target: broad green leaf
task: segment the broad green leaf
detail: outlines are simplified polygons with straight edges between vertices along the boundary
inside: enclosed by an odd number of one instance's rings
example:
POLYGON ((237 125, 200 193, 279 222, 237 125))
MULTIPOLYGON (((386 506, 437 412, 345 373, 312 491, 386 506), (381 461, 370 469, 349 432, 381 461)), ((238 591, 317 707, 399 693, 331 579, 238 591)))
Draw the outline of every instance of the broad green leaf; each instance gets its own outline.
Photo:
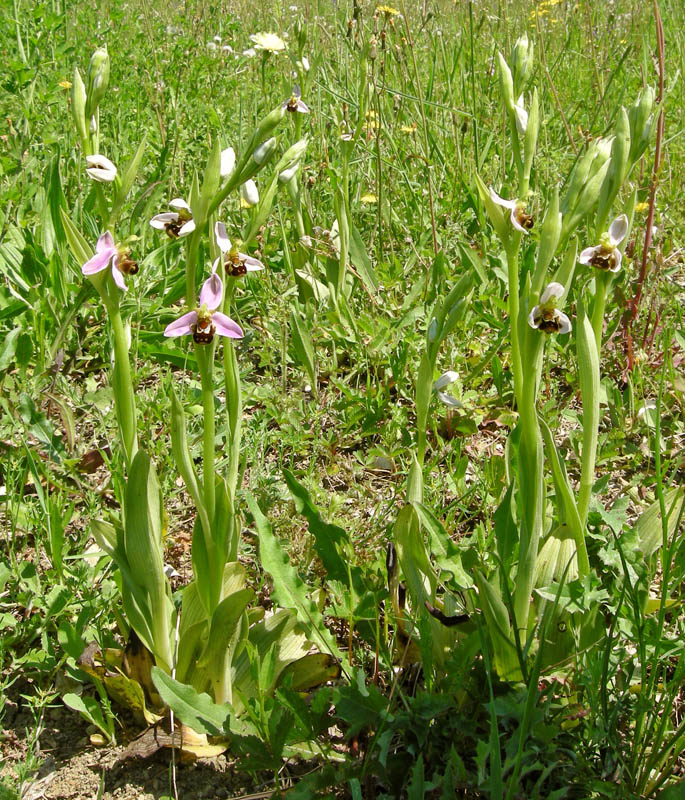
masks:
MULTIPOLYGON (((651 556, 663 544, 663 523, 660 504, 658 499, 643 512, 634 525, 634 530, 637 534, 640 549, 646 557, 651 556)), ((682 517, 685 500, 685 487, 680 486, 665 493, 664 498, 665 509, 668 518, 667 527, 667 540, 671 540, 682 517)))
POLYGON ((316 642, 317 646, 342 660, 343 657, 334 638, 325 625, 323 616, 314 602, 307 594, 307 588, 290 562, 288 555, 274 536, 270 524, 261 512, 254 496, 248 495, 247 499, 250 510, 255 520, 260 543, 260 552, 262 567, 273 578, 273 597, 281 606, 295 611, 309 638, 316 642))
POLYGON ((317 380, 316 371, 316 362, 312 342, 307 329, 301 323, 299 315, 297 311, 293 309, 290 315, 290 326, 296 355, 299 362, 305 369, 310 380, 313 391, 316 391, 317 380))
POLYGON ((163 700, 174 712, 179 719, 198 733, 217 735, 223 733, 225 724, 231 713, 231 707, 227 704, 220 705, 215 703, 208 694, 197 692, 190 686, 181 683, 157 667, 153 667, 152 672, 152 677, 156 688, 163 700))
POLYGON ((474 575, 478 588, 479 603, 484 613, 490 640, 493 648, 495 668, 501 679, 507 681, 517 681, 522 679, 520 665, 515 644, 513 640, 509 615, 497 589, 478 570, 474 575))

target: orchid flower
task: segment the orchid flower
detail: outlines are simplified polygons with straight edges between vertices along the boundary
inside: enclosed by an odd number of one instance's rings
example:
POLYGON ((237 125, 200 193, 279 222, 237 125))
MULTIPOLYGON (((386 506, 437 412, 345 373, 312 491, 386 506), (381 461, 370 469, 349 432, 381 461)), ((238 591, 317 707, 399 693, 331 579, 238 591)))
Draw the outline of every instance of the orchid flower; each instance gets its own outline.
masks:
POLYGON ((150 220, 150 225, 154 228, 160 230, 165 230, 167 234, 170 238, 175 238, 187 235, 195 230, 195 224, 190 207, 183 199, 177 198, 169 202, 169 206, 176 211, 162 213, 155 216, 150 220))
POLYGON ((442 390, 458 380, 458 373, 452 370, 448 370, 439 377, 433 384, 433 390, 436 391, 439 400, 445 405, 451 408, 460 408, 464 406, 452 395, 442 390))
POLYGON ((232 245, 227 233, 226 228, 224 223, 219 221, 215 225, 215 235, 217 244, 223 255, 216 259, 213 265, 213 272, 216 272, 218 265, 222 260, 227 274, 235 277, 239 277, 244 275, 248 272, 258 271, 264 269, 263 263, 259 260, 247 254, 239 252, 239 241, 232 245))
POLYGON ((301 91, 298 84, 294 84, 291 97, 282 104, 283 108, 292 113, 298 112, 303 113, 309 113, 310 109, 308 107, 301 99, 301 91))
POLYGON ((207 344, 211 342, 215 334, 231 338, 242 338, 244 334, 240 326, 226 315, 216 310, 220 306, 223 294, 223 284, 217 273, 213 273, 204 283, 200 293, 198 308, 184 314, 166 327, 164 331, 164 336, 171 337, 186 335, 192 335, 194 340, 197 344, 207 344))
POLYGON ((116 246, 111 232, 107 231, 100 236, 96 244, 96 254, 82 266, 82 273, 89 276, 100 272, 110 266, 112 277, 116 285, 123 291, 128 291, 123 275, 135 275, 138 271, 138 264, 129 257, 130 249, 125 247, 120 248, 116 246))
POLYGON ((99 182, 113 182, 117 174, 117 168, 110 160, 103 155, 99 154, 86 156, 87 167, 86 172, 91 178, 99 182))
POLYGON ((622 253, 617 247, 624 239, 627 234, 629 225, 627 216, 623 214, 612 221, 608 232, 602 235, 599 245, 586 248, 580 253, 579 260, 581 264, 590 265, 604 271, 615 273, 620 270, 622 261, 622 253))
POLYGON ((563 297, 565 290, 563 286, 556 282, 552 282, 546 288, 540 298, 540 303, 533 308, 528 317, 529 326, 547 333, 559 333, 564 334, 571 332, 571 323, 569 318, 557 308, 557 302, 563 297))
POLYGON ((490 191, 490 197, 493 202, 511 211, 510 219, 513 226, 522 233, 527 234, 534 224, 533 217, 525 212, 526 207, 524 202, 520 200, 507 200, 501 197, 492 189, 490 191))

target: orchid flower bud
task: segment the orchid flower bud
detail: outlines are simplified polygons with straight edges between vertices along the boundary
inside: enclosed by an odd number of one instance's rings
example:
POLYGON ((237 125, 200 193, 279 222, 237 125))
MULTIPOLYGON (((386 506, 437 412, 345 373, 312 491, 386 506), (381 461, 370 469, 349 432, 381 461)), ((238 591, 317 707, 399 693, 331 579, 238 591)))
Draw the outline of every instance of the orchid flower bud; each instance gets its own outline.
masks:
POLYGON ((285 108, 280 104, 270 112, 259 124, 253 136, 252 144, 256 146, 262 143, 272 132, 282 120, 286 112, 285 108))
POLYGON ((86 110, 87 116, 92 116, 102 100, 107 90, 109 82, 110 66, 110 62, 109 55, 106 48, 99 48, 93 54, 90 60, 87 73, 87 101, 86 110))
POLYGON ((80 139, 84 143, 88 138, 88 125, 86 113, 87 98, 85 85, 77 67, 74 71, 74 75, 71 88, 71 110, 75 125, 80 139))
POLYGON ((532 72, 534 63, 533 52, 533 45, 529 43, 527 35, 525 34, 516 41, 513 49, 511 58, 514 93, 515 96, 519 95, 526 87, 530 79, 532 72))
POLYGON ((220 177, 223 178, 230 176, 234 170, 236 161, 236 156, 233 148, 230 147, 223 150, 220 155, 220 177))
POLYGON ((502 54, 498 52, 498 63, 500 79, 500 85, 504 104, 507 110, 511 113, 515 113, 515 102, 514 85, 511 71, 502 54))
POLYGON ((639 160, 648 145, 653 121, 652 111, 654 106, 655 96, 653 88, 649 86, 641 91, 635 103, 628 112, 628 117, 630 125, 631 142, 629 158, 629 168, 639 160))
POLYGON ((604 222, 626 176, 629 163, 629 155, 631 146, 630 123, 625 108, 621 107, 619 114, 609 167, 601 189, 597 214, 598 227, 603 228, 604 222))
POLYGON ((279 173, 290 168, 299 162, 307 147, 308 143, 308 137, 305 136, 293 145, 282 155, 277 164, 276 169, 279 173))
POLYGON ((259 202, 259 193, 256 185, 253 180, 247 180, 241 187, 241 204, 248 208, 257 205, 259 202))
POLYGON ((272 137, 258 146, 253 153, 252 156, 257 165, 262 166, 268 162, 268 161, 273 155, 276 149, 277 141, 275 137, 272 137))

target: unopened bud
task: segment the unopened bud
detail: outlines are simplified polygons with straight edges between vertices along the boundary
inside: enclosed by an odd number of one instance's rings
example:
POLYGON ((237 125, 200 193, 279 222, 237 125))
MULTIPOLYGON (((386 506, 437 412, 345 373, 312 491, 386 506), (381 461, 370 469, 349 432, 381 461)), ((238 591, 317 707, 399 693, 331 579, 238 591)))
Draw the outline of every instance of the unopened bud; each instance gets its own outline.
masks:
POLYGON ((241 196, 243 203, 248 207, 256 206, 259 202, 259 193, 255 183, 253 180, 247 180, 241 187, 241 196))
POLYGON ((629 110, 628 115, 630 125, 631 143, 629 161, 631 166, 639 160, 648 145, 653 121, 652 115, 655 98, 655 94, 653 88, 649 86, 642 90, 635 103, 629 110))
POLYGON ((83 143, 88 137, 86 109, 87 98, 85 85, 77 68, 74 71, 74 75, 71 88, 71 109, 72 115, 79 137, 83 143))
POLYGON ((109 82, 110 66, 110 62, 109 55, 106 48, 99 48, 93 54, 90 60, 87 73, 87 105, 86 112, 88 116, 93 115, 103 98, 107 90, 109 82))
POLYGON ((308 143, 308 137, 305 137, 292 145, 282 156, 279 160, 276 168, 279 173, 294 166, 299 162, 307 147, 308 143))
POLYGON ((277 145, 277 141, 275 137, 272 137, 258 146, 253 153, 253 158, 257 165, 262 166, 271 158, 275 151, 277 145))
POLYGON ((504 105, 510 113, 514 113, 515 105, 513 80, 511 71, 502 54, 498 52, 498 64, 500 76, 500 84, 504 105))
POLYGON ((530 79, 532 72, 534 63, 533 56, 533 45, 529 43, 527 35, 525 34, 516 41, 513 49, 511 58, 514 93, 516 96, 525 89, 530 79))

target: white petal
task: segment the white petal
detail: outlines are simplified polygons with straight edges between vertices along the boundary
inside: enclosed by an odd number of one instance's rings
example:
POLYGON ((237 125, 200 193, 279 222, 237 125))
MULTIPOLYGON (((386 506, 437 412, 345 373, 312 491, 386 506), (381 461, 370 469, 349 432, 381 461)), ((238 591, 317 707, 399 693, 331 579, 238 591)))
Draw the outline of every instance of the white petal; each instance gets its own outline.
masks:
POLYGON ((555 316, 561 327, 558 332, 560 334, 566 334, 570 332, 572 328, 570 318, 562 312, 557 310, 555 316))
POLYGON ((545 289, 540 299, 540 304, 545 304, 553 297, 560 301, 566 291, 561 284, 557 282, 552 282, 545 289))
POLYGON ((530 232, 526 228, 521 225, 518 220, 516 215, 518 211, 515 204, 511 211, 510 220, 514 228, 527 235, 530 232))
POLYGON ((117 170, 116 166, 106 157, 100 154, 86 156, 86 162, 89 168, 95 168, 112 171, 116 174, 117 170))
POLYGON ((590 264, 596 252, 602 248, 596 247, 588 247, 581 252, 579 256, 579 261, 581 264, 588 265, 590 264))
POLYGON ((215 225, 215 236, 217 244, 222 253, 228 252, 231 248, 231 242, 228 237, 226 227, 223 222, 217 221, 215 225))
POLYGON ((191 211, 190 207, 182 198, 176 198, 169 202, 169 207, 176 209, 184 209, 190 212, 191 211))
POLYGON ((536 323, 536 319, 539 308, 539 305, 536 305, 531 311, 528 317, 528 323, 532 328, 537 329, 540 323, 536 323))
POLYGON ((259 194, 255 183, 253 180, 249 180, 241 186, 241 192, 243 199, 251 206, 256 205, 259 201, 259 194))
POLYGON ((621 243, 627 234, 628 228, 628 220, 627 215, 623 214, 613 220, 609 229, 609 235, 611 243, 615 246, 621 243))
POLYGON ((178 234, 180 236, 185 236, 189 234, 195 230, 195 221, 192 219, 185 222, 181 227, 178 234))
POLYGON ((619 249, 615 249, 614 254, 616 258, 616 264, 609 271, 613 273, 616 273, 620 271, 622 262, 622 253, 619 249))
POLYGON ((453 408, 460 408, 464 406, 460 403, 457 399, 451 395, 443 392, 438 392, 437 395, 440 401, 447 406, 453 408))
POLYGON ((492 189, 490 191, 490 197, 493 202, 499 205, 508 209, 514 210, 516 208, 517 202, 516 200, 507 200, 501 197, 492 189))
POLYGON ((451 370, 444 373, 434 382, 433 388, 436 392, 450 385, 455 382, 458 378, 458 373, 451 370))
POLYGON ((234 170, 236 159, 234 148, 230 147, 225 149, 221 152, 220 167, 220 176, 223 178, 229 176, 234 170))
POLYGON ((116 171, 106 170, 108 169, 89 168, 85 171, 91 178, 99 182, 113 182, 116 177, 116 171))

